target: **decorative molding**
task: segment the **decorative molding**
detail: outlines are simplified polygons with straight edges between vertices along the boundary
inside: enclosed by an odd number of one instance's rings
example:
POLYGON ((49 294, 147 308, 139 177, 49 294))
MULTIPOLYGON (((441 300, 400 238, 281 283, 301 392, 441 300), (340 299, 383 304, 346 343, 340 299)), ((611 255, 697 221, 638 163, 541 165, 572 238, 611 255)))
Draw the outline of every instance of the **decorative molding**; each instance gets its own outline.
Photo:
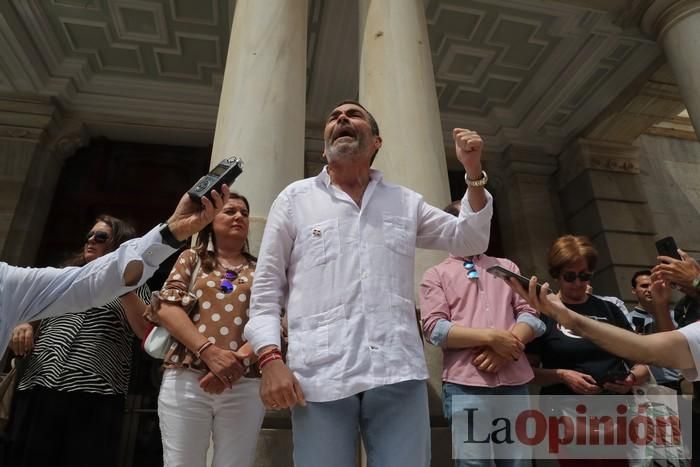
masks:
MULTIPOLYGON (((190 0, 170 0, 170 9, 173 21, 214 26, 219 24, 218 2, 227 0, 199 0, 195 3, 190 0), (196 5, 195 9, 200 14, 196 16, 191 13, 188 15, 183 14, 182 10, 186 9, 190 11, 196 5), (209 11, 212 13, 208 16, 204 16, 200 13, 209 11)), ((233 5, 233 0, 228 2, 233 5)))
POLYGON ((40 141, 45 133, 45 130, 41 128, 34 128, 5 125, 0 125, 0 139, 12 140, 36 143, 40 141))
POLYGON ((117 42, 112 37, 109 26, 106 22, 77 19, 59 18, 60 24, 73 52, 93 57, 99 70, 133 73, 144 73, 144 67, 139 46, 117 42), (101 37, 97 39, 98 30, 101 37))
POLYGON ((585 170, 596 170, 632 174, 636 175, 640 173, 640 164, 639 147, 635 145, 605 141, 580 138, 573 143, 559 158, 560 167, 559 176, 559 187, 563 187, 585 170))
POLYGON ((114 22, 113 22, 117 35, 120 40, 138 41, 145 43, 167 44, 169 39, 168 36, 168 30, 162 5, 140 0, 109 0, 108 5, 114 22), (136 16, 145 14, 149 16, 149 31, 140 31, 131 29, 128 23, 130 15, 132 20, 139 20, 136 16))
POLYGON ((641 20, 641 25, 642 29, 645 33, 657 38, 661 42, 667 31, 684 18, 692 14, 700 13, 700 0, 653 0, 648 6, 641 20))
POLYGON ((48 149, 57 160, 66 160, 75 154, 77 150, 88 145, 90 140, 84 126, 80 125, 79 129, 71 132, 62 134, 58 136, 48 149))
POLYGON ((539 147, 524 147, 510 146, 501 156, 501 162, 506 176, 511 177, 517 175, 530 175, 534 176, 541 181, 541 176, 549 176, 556 172, 558 168, 558 162, 556 157, 542 152, 539 147))
POLYGON ((153 48, 156 67, 159 75, 165 77, 203 80, 205 68, 216 70, 224 68, 219 37, 210 35, 185 33, 175 33, 175 46, 170 48, 153 48), (189 48, 195 55, 184 57, 185 43, 189 43, 189 48), (206 47, 206 43, 211 44, 211 48, 206 47))

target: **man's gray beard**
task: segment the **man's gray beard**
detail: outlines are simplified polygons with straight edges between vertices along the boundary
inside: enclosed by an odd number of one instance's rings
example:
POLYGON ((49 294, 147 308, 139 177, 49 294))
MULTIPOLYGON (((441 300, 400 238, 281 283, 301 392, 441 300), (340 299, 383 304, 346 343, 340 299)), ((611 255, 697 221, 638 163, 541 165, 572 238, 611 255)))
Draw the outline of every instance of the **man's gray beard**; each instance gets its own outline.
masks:
POLYGON ((326 156, 329 162, 334 159, 347 158, 351 158, 359 153, 360 146, 360 142, 356 140, 351 143, 345 143, 338 145, 331 145, 326 152, 326 156))

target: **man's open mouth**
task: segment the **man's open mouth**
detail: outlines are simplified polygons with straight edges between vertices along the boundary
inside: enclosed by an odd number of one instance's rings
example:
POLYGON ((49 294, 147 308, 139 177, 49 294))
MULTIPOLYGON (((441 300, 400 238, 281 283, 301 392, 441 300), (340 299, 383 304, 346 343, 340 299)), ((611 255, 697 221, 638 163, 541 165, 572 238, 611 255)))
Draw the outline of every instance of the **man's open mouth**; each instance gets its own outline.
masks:
POLYGON ((334 132, 332 141, 334 142, 340 139, 340 138, 344 138, 348 137, 354 139, 356 138, 356 134, 354 130, 350 127, 344 127, 338 129, 334 132))

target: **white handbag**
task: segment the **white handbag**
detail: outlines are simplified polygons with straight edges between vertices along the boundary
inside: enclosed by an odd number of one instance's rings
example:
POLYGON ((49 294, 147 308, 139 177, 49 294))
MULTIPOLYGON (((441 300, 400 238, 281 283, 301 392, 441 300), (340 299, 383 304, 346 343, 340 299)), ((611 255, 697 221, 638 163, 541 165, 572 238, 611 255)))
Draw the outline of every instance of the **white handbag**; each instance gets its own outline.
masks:
MULTIPOLYGON (((164 359, 168 351, 175 341, 168 330, 162 326, 153 326, 150 332, 145 337, 143 341, 143 348, 147 354, 156 359, 164 359)), ((192 289, 200 272, 201 262, 199 256, 197 254, 195 266, 192 272, 188 289, 189 293, 192 289)))

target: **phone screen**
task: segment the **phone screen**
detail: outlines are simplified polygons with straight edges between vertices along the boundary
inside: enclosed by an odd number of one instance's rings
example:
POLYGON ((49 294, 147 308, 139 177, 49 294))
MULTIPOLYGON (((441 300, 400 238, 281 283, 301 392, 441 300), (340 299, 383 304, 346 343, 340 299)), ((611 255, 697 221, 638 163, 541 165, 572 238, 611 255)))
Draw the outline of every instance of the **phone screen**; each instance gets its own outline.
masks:
POLYGON ((676 243, 673 237, 669 236, 656 241, 656 247, 657 251, 660 256, 666 256, 674 258, 680 260, 681 258, 678 252, 678 248, 676 243))

